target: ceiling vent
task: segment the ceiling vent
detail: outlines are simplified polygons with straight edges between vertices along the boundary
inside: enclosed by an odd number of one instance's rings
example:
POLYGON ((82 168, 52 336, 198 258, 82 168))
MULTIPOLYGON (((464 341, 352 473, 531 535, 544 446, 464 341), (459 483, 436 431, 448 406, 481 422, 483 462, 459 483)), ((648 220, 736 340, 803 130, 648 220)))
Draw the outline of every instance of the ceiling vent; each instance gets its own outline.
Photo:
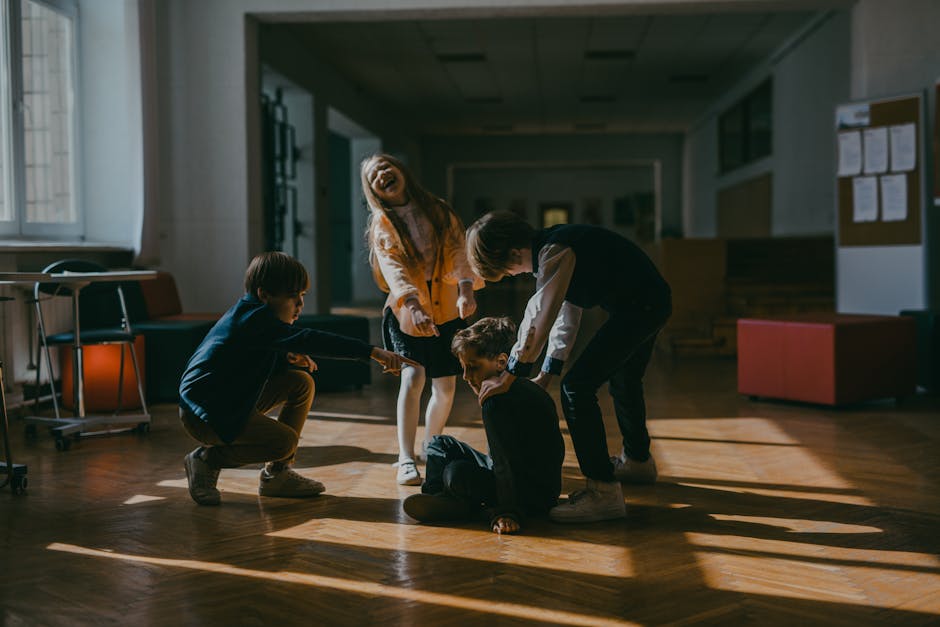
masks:
POLYGON ((440 53, 436 55, 438 60, 443 63, 480 63, 486 61, 486 55, 482 53, 469 52, 467 53, 440 53))
POLYGON ((600 122, 584 122, 582 123, 577 123, 573 124, 573 128, 575 131, 588 132, 596 132, 603 131, 607 129, 607 124, 600 122))
POLYGON ((702 84, 708 82, 708 76, 703 74, 675 74, 669 76, 668 82, 678 84, 702 84))
POLYGON ((591 60, 608 61, 621 61, 634 60, 637 51, 629 49, 601 49, 599 50, 589 50, 585 52, 585 59, 591 60))
POLYGON ((579 100, 583 103, 611 103, 616 102, 617 99, 615 95, 605 94, 599 95, 586 95, 580 96, 579 100))

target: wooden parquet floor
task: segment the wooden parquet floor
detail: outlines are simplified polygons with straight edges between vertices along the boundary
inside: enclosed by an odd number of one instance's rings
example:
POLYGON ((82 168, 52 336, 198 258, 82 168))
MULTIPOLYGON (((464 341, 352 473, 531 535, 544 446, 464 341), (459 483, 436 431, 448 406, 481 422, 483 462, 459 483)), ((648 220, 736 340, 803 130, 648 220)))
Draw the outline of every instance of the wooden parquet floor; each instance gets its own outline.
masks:
MULTIPOLYGON (((0 625, 649 625, 672 624, 793 625, 940 624, 940 400, 921 397, 902 404, 877 403, 834 411, 805 405, 752 402, 735 394, 735 362, 711 359, 674 361, 657 355, 647 378, 650 427, 661 478, 655 486, 626 487, 627 520, 570 527, 535 520, 518 536, 497 537, 481 523, 433 526, 418 525, 401 512, 400 500, 418 489, 395 484, 394 378, 380 376, 364 391, 320 395, 305 429, 297 469, 326 483, 327 494, 305 501, 257 497, 257 468, 222 471, 223 506, 197 507, 187 495, 181 457, 193 447, 177 421, 174 405, 157 406, 152 433, 89 438, 60 453, 46 434, 28 443, 14 419, 13 444, 19 461, 29 464, 30 487, 23 497, 0 492, 0 625)), ((484 448, 478 408, 462 382, 448 432, 484 448)), ((576 460, 568 442, 564 489, 580 487, 576 460)), ((618 449, 615 423, 609 422, 610 450, 618 449)))

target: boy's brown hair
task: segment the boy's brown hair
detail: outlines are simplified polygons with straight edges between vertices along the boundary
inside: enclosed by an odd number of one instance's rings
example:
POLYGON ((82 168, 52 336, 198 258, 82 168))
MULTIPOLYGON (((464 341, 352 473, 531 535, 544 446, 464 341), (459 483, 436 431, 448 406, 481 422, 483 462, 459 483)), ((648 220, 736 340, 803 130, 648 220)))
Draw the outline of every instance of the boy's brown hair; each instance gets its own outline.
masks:
POLYGON ((302 263, 285 253, 276 251, 261 253, 252 259, 245 273, 245 288, 248 293, 257 295, 259 288, 272 295, 284 295, 303 292, 309 289, 309 278, 307 272, 302 263))
POLYGON ((451 348, 453 354, 459 357, 471 348, 476 350, 477 354, 489 359, 493 359, 502 353, 509 353, 516 339, 516 325, 507 317, 487 317, 479 320, 469 327, 456 332, 453 338, 451 348))
POLYGON ((471 225, 466 231, 467 256, 472 269, 481 277, 489 281, 498 281, 504 277, 510 264, 511 249, 531 248, 535 230, 531 225, 515 213, 508 211, 494 211, 484 215, 471 225))

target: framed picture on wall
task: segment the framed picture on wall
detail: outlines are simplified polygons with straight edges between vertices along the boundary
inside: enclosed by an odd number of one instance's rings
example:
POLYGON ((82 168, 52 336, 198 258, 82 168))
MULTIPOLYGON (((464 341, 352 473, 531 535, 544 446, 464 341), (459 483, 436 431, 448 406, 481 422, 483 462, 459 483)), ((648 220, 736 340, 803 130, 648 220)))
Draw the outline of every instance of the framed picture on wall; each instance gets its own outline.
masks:
POLYGON ((528 220, 526 201, 524 198, 513 198, 509 205, 508 210, 514 213, 524 220, 528 220))
POLYGON ((494 203, 492 198, 488 197, 478 197, 474 199, 474 214, 475 218, 478 218, 489 212, 494 210, 494 203))
POLYGON ((571 220, 572 207, 572 203, 560 203, 554 202, 552 203, 540 203, 540 210, 542 227, 545 228, 561 224, 569 224, 571 220))
POLYGON ((615 199, 613 204, 614 224, 619 227, 634 227, 636 220, 633 199, 630 195, 625 195, 615 199))
POLYGON ((602 200, 599 198, 588 198, 583 200, 582 220, 582 223, 592 225, 603 225, 602 212, 602 200))

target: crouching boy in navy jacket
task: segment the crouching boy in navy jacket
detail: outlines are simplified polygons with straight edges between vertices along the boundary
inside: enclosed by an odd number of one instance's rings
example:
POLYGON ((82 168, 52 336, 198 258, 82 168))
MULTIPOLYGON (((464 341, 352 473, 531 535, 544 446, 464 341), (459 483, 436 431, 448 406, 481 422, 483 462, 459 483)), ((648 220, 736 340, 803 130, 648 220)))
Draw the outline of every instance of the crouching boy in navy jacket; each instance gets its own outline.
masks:
POLYGON ((383 366, 383 370, 397 375, 408 359, 353 338, 320 331, 292 327, 303 309, 305 292, 309 289, 308 275, 302 264, 284 253, 270 252, 255 256, 245 273, 245 295, 223 315, 192 355, 180 383, 180 417, 185 430, 202 445, 183 458, 191 497, 200 505, 219 505, 221 498, 216 486, 220 469, 265 462, 260 478, 259 494, 263 496, 294 497, 316 496, 326 488, 320 483, 290 469, 314 395, 314 382, 309 372, 317 368, 310 356, 367 360, 372 358, 383 366), (283 405, 276 421, 264 414, 279 405, 283 405))

